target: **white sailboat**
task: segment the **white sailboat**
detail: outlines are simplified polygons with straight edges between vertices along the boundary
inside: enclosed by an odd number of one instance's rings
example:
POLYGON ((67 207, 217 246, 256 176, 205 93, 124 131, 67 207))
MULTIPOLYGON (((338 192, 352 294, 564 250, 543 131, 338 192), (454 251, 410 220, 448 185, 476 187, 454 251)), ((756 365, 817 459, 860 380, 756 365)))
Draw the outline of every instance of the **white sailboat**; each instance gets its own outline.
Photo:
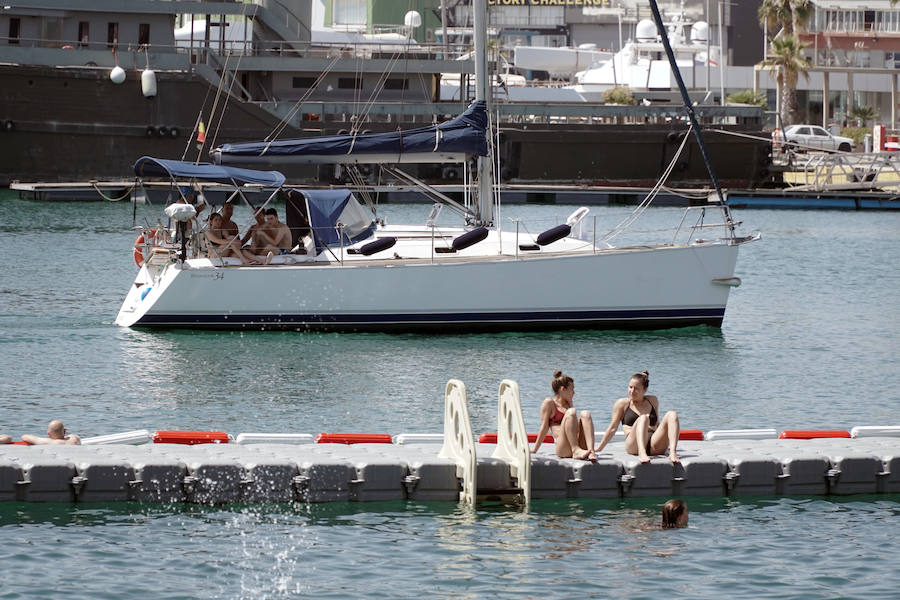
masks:
MULTIPOLYGON (((486 134, 477 124, 486 119, 486 1, 475 0, 477 102, 447 127, 426 128, 388 140, 387 152, 381 138, 319 139, 314 149, 301 144, 263 142, 253 150, 261 161, 295 160, 347 162, 403 162, 404 155, 417 154, 426 138, 434 154, 458 161, 459 155, 478 155, 475 209, 446 200, 452 208, 465 214, 465 225, 453 228, 434 225, 389 227, 373 219, 349 190, 294 190, 286 193, 287 221, 292 230, 295 252, 276 257, 267 265, 243 265, 233 258, 191 258, 185 235, 181 246, 162 243, 142 250, 143 263, 115 321, 126 327, 236 328, 353 331, 463 331, 585 328, 661 328, 702 324, 721 326, 730 289, 741 282, 734 275, 739 246, 758 236, 738 237, 724 202, 701 210, 722 210, 722 222, 713 225, 722 229, 719 237, 650 245, 613 247, 595 233, 590 239, 574 234, 588 209, 577 210, 565 223, 538 234, 502 230, 495 221, 491 167, 486 134), (370 153, 353 159, 357 151, 370 153), (305 217, 308 227, 298 225, 305 217)), ((165 175, 173 182, 194 179, 233 183, 238 191, 248 182, 277 189, 283 180, 280 174, 216 165, 198 165, 144 158, 134 166, 138 176, 165 175)), ((246 145, 220 149, 223 162, 231 156, 247 163, 246 145)))

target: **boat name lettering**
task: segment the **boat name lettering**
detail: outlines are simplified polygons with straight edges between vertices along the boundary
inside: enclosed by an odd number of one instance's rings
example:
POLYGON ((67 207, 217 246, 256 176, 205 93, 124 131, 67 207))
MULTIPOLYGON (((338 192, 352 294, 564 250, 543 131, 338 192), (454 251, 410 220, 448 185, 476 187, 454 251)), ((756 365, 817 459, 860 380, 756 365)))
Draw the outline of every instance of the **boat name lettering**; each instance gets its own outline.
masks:
POLYGON ((224 278, 224 273, 219 270, 217 270, 210 272, 192 272, 190 275, 191 278, 207 278, 216 280, 220 280, 224 278))

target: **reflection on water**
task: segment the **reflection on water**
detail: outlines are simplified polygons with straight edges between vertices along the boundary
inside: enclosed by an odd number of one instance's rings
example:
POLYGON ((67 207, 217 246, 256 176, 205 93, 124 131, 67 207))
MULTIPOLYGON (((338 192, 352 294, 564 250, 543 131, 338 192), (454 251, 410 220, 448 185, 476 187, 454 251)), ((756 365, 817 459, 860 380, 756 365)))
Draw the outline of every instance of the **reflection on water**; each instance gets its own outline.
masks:
POLYGON ((45 560, 53 559, 56 571, 78 577, 84 597, 108 597, 126 571, 131 594, 171 598, 193 589, 192 596, 258 598, 298 595, 420 597, 424 588, 439 597, 529 596, 570 597, 590 591, 590 596, 649 597, 664 591, 680 596, 720 598, 723 585, 730 585, 730 594, 746 597, 791 596, 801 598, 844 596, 887 598, 893 591, 890 560, 878 559, 895 534, 893 523, 900 514, 900 495, 833 498, 690 499, 691 527, 665 531, 657 525, 663 499, 535 501, 529 511, 498 506, 467 508, 451 503, 338 503, 322 505, 292 504, 217 507, 189 505, 149 506, 130 504, 53 505, 6 503, 0 504, 0 532, 7 547, 18 549, 3 558, 6 589, 35 591, 39 597, 56 597, 52 587, 42 585, 45 560), (90 560, 90 576, 80 578, 85 560, 90 560))

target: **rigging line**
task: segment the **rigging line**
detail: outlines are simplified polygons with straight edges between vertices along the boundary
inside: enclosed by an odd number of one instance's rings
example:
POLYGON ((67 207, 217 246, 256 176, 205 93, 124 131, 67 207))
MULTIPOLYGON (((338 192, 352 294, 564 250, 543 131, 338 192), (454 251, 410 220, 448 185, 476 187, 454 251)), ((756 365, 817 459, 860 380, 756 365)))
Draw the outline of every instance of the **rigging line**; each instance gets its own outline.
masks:
POLYGON ((669 166, 664 172, 660 180, 654 188, 649 192, 647 196, 630 215, 623 220, 611 233, 602 239, 606 242, 612 239, 631 226, 643 213, 650 205, 657 195, 661 187, 661 183, 667 179, 674 167, 674 160, 677 160, 677 155, 680 155, 680 149, 675 158, 669 166))
POLYGON ((199 127, 199 125, 202 120, 203 111, 207 102, 211 88, 208 85, 206 95, 199 111, 198 110, 198 115, 192 130, 188 138, 181 160, 184 161, 190 148, 199 127))
POLYGON ((336 56, 325 68, 318 76, 300 99, 295 102, 295 103, 283 118, 279 121, 268 135, 264 139, 264 141, 272 141, 278 137, 284 130, 287 126, 289 122, 302 108, 302 103, 308 100, 324 79, 330 72, 340 57, 336 56))
POLYGON ((363 112, 356 116, 356 120, 351 127, 351 133, 355 135, 368 115, 374 105, 376 99, 383 89, 386 82, 396 63, 399 62, 399 53, 394 53, 380 76, 367 101, 363 106, 363 112))
POLYGON ((674 168, 684 149, 690 136, 693 125, 691 125, 688 131, 682 140, 682 142, 663 174, 648 194, 636 208, 609 232, 603 237, 601 241, 608 242, 616 237, 638 219, 652 202, 674 168))
POLYGON ((369 98, 363 107, 364 111, 357 119, 355 128, 358 129, 363 120, 367 117, 377 98, 383 89, 389 76, 397 62, 399 62, 399 52, 395 52, 389 60, 385 68, 380 75, 371 93, 369 98))
MULTIPOLYGON (((232 96, 232 91, 243 59, 244 53, 240 53, 237 64, 231 76, 231 80, 225 100, 215 129, 212 138, 211 147, 215 147, 215 144, 222 121, 229 102, 232 96)), ((226 64, 223 70, 221 82, 224 83, 224 79, 228 73, 227 65, 228 59, 234 54, 230 49, 226 60, 226 64)), ((247 4, 243 4, 242 9, 241 16, 245 16, 247 4)), ((210 121, 213 118, 211 114, 210 121)))
POLYGON ((243 58, 243 54, 240 54, 238 60, 237 65, 231 76, 231 81, 215 130, 211 147, 215 147, 215 142, 223 119, 229 102, 232 97, 232 90, 236 81, 238 72, 243 58))
POLYGON ((768 142, 772 141, 772 136, 760 136, 738 132, 730 131, 722 129, 714 128, 704 128, 706 131, 716 133, 749 139, 768 142))
MULTIPOLYGON (((224 82, 225 73, 227 72, 227 66, 230 59, 230 55, 226 57, 226 60, 223 67, 223 72, 218 85, 216 94, 210 114, 210 121, 215 114, 218 104, 224 82)), ((198 151, 198 155, 195 164, 199 163, 204 149, 206 145, 205 139, 198 151)))

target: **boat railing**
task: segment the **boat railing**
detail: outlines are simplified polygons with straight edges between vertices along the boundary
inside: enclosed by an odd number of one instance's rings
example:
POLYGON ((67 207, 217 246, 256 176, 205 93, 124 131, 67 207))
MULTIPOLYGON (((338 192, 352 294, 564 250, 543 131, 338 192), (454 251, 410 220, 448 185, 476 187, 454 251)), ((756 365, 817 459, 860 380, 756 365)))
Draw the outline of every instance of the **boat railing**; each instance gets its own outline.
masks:
POLYGON ((681 220, 676 228, 675 232, 672 239, 672 245, 677 245, 679 235, 684 235, 683 231, 687 231, 687 240, 683 243, 690 243, 695 233, 701 230, 722 228, 724 232, 724 238, 728 240, 734 240, 733 228, 741 224, 741 222, 730 219, 727 212, 723 210, 724 206, 718 205, 711 205, 709 206, 691 206, 685 207, 681 220), (706 222, 707 210, 719 212, 722 216, 723 220, 720 222, 706 222), (693 224, 685 225, 685 222, 690 214, 697 214, 697 219, 693 224))

